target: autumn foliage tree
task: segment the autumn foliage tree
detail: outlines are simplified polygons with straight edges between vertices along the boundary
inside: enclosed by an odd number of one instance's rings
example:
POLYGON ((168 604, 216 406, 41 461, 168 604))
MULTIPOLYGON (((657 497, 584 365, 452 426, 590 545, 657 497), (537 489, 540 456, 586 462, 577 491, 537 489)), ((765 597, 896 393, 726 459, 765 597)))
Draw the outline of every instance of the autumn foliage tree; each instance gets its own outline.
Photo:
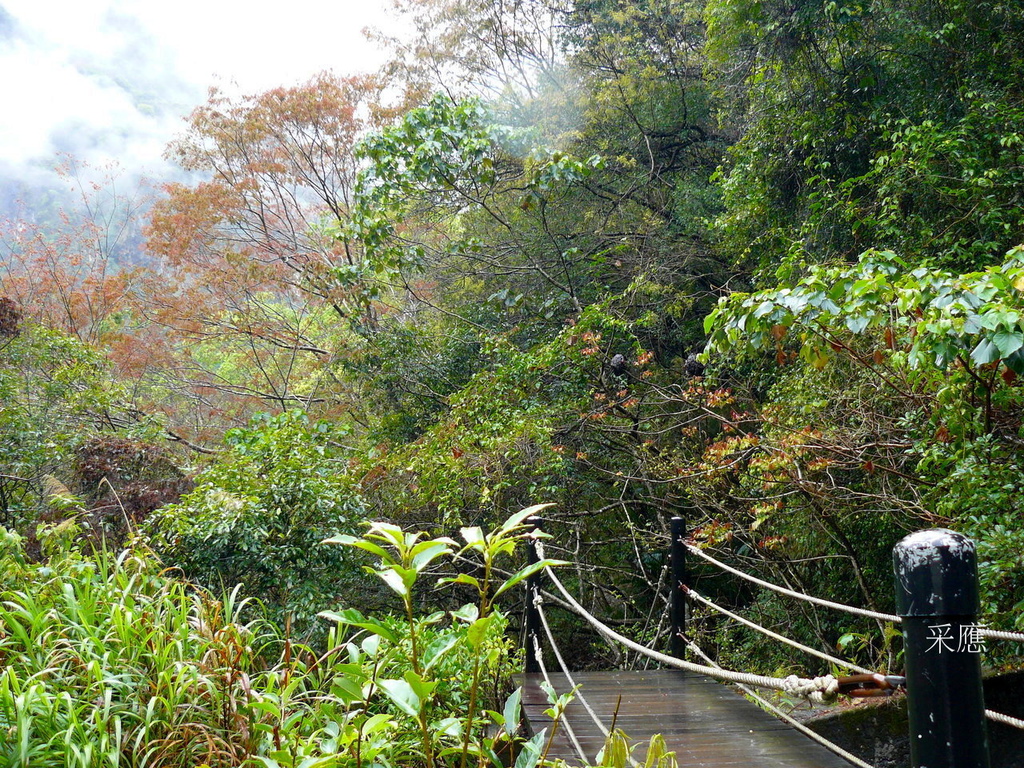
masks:
POLYGON ((371 80, 321 74, 304 84, 235 99, 217 91, 189 117, 187 133, 171 145, 169 155, 200 180, 166 186, 166 197, 155 206, 147 232, 147 246, 160 265, 146 287, 145 307, 148 315, 174 339, 176 360, 168 382, 204 413, 196 425, 234 413, 242 422, 254 406, 289 407, 325 404, 317 372, 331 359, 338 345, 338 321, 352 313, 353 276, 358 273, 361 257, 358 246, 333 234, 349 208, 357 168, 352 150, 366 127, 368 107, 377 89, 371 80))
POLYGON ((63 202, 48 212, 32 211, 0 223, 0 282, 2 293, 19 306, 22 313, 50 327, 60 329, 89 344, 116 344, 126 331, 127 310, 142 273, 135 257, 140 236, 140 215, 151 200, 146 182, 128 182, 118 168, 90 169, 69 158, 57 169, 69 188, 63 202))

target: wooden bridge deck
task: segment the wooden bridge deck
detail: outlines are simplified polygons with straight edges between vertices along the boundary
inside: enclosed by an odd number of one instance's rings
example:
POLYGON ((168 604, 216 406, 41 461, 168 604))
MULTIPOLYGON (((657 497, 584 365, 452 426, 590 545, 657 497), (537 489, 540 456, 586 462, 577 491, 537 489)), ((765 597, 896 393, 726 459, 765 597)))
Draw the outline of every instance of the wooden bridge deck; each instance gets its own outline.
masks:
MULTIPOLYGON (((573 673, 573 678, 595 712, 608 728, 618 708, 616 724, 633 741, 642 744, 633 755, 642 765, 650 736, 660 733, 677 758, 680 768, 849 768, 850 764, 737 694, 724 684, 676 670, 621 671, 573 673)), ((523 710, 531 733, 551 725, 542 712, 550 706, 540 686, 541 674, 521 675, 523 710)), ((592 763, 605 740, 580 702, 572 701, 567 710, 567 719, 592 763)), ((580 761, 568 737, 560 727, 547 757, 563 759, 571 765, 578 765, 580 761)), ((564 693, 570 688, 563 674, 551 678, 557 692, 564 693)))

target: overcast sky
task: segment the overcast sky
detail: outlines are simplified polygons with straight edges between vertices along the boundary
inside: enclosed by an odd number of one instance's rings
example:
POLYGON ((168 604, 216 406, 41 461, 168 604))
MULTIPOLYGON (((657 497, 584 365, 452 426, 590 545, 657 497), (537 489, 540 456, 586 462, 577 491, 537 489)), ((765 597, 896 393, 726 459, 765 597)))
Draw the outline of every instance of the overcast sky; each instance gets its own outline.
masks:
POLYGON ((360 32, 365 26, 389 27, 388 0, 291 0, 275 3, 229 0, 0 0, 0 178, 45 179, 59 152, 70 152, 94 165, 116 159, 126 170, 161 175, 163 147, 183 126, 182 117, 205 98, 208 86, 237 84, 241 92, 252 93, 280 85, 293 85, 327 68, 341 74, 372 71, 384 57, 360 32))

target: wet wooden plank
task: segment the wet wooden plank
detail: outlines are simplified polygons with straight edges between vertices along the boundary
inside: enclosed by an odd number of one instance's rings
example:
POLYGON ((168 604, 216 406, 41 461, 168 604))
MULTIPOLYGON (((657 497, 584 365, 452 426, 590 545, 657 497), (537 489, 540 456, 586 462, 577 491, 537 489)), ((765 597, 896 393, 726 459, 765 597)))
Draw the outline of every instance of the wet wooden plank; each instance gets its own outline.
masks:
MULTIPOLYGON (((587 701, 607 728, 614 721, 633 741, 641 743, 633 757, 642 763, 650 736, 662 733, 670 750, 675 751, 680 768, 848 768, 850 764, 737 694, 729 687, 709 679, 675 670, 619 671, 574 673, 573 677, 587 701)), ((567 719, 589 760, 594 763, 605 739, 580 701, 575 700, 567 708, 567 719)), ((522 675, 524 715, 531 734, 551 725, 543 711, 550 706, 540 686, 541 674, 522 675)), ((556 731, 547 757, 563 759, 572 766, 581 762, 563 728, 556 731)), ((551 675, 555 690, 562 694, 570 688, 564 675, 551 675)))

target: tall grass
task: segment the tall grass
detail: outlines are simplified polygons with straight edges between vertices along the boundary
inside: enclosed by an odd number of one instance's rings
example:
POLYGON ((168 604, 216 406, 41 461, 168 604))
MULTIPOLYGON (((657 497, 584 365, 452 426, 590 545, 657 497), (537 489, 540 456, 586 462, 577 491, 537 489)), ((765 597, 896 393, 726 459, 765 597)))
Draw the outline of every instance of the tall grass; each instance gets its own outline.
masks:
POLYGON ((278 640, 273 628, 259 621, 239 621, 240 604, 231 594, 222 602, 160 572, 158 562, 144 554, 82 556, 68 542, 70 531, 50 533, 46 564, 27 563, 17 536, 0 530, 0 765, 22 768, 126 766, 238 766, 257 750, 258 731, 254 728, 252 674, 263 666, 259 654, 278 640))
POLYGON ((380 559, 373 571, 402 597, 404 615, 369 617, 350 609, 325 614, 336 622, 322 650, 293 645, 270 623, 245 606, 235 592, 219 599, 164 571, 150 552, 84 553, 77 547, 74 527, 66 524, 42 536, 46 561, 28 562, 19 536, 0 528, 0 768, 466 768, 499 765, 499 751, 521 746, 515 768, 536 768, 543 760, 543 732, 526 742, 516 735, 520 712, 518 692, 506 699, 511 650, 505 619, 493 601, 541 566, 531 565, 499 583, 491 583, 492 564, 509 555, 527 534, 526 509, 492 532, 464 528, 462 554, 480 561, 476 571, 440 579, 443 589, 469 588, 479 599, 453 611, 419 615, 412 604, 415 581, 438 575, 432 563, 449 570, 457 553, 453 539, 425 539, 385 524, 373 524, 364 538, 340 537, 334 541, 368 551, 380 559))
MULTIPOLYGON (((389 768, 465 764, 454 746, 470 738, 459 723, 485 688, 482 670, 487 669, 492 690, 507 673, 508 646, 501 621, 495 621, 487 643, 462 620, 441 621, 443 613, 424 618, 392 617, 331 628, 326 647, 317 651, 291 643, 264 617, 258 606, 246 606, 234 592, 219 599, 164 570, 149 552, 81 552, 73 525, 66 524, 41 536, 47 558, 41 563, 27 561, 20 537, 0 527, 0 767, 7 768, 389 768), (429 662, 430 679, 417 677, 419 691, 429 690, 430 706, 410 721, 408 699, 393 694, 416 667, 417 647, 429 662)), ((487 723, 471 717, 467 725, 475 739, 487 723)))

